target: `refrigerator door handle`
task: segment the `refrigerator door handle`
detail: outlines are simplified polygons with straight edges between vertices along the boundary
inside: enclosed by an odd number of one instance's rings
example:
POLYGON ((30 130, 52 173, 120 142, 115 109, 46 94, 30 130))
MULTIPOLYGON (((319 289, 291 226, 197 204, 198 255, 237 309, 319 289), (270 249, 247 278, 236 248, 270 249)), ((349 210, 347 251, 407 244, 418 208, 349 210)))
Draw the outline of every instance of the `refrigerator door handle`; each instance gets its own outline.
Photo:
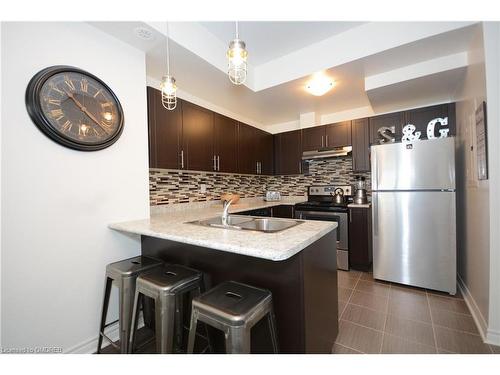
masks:
POLYGON ((377 150, 372 147, 371 151, 372 177, 372 190, 374 191, 378 190, 378 175, 377 156, 377 150))
POLYGON ((373 216, 373 221, 372 219, 373 225, 373 234, 374 236, 378 236, 378 195, 376 192, 372 194, 373 216))

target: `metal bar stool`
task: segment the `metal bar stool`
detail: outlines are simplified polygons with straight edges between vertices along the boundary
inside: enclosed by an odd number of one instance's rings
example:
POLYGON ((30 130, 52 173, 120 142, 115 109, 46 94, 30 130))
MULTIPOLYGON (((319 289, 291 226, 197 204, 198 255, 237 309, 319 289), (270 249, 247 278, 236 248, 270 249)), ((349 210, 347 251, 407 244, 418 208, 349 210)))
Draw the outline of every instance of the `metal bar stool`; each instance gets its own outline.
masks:
POLYGON ((130 338, 130 330, 132 315, 133 301, 136 285, 136 280, 139 275, 149 272, 164 265, 161 261, 152 258, 141 256, 131 258, 106 265, 106 273, 103 305, 99 333, 97 353, 101 352, 103 338, 110 342, 110 344, 122 353, 128 353, 128 346, 130 338), (119 288, 119 330, 120 346, 117 346, 104 332, 105 328, 117 322, 116 321, 106 324, 106 321, 112 284, 119 288))
POLYGON ((155 303, 155 325, 156 347, 158 353, 174 353, 174 337, 178 345, 182 343, 183 324, 182 299, 185 295, 197 296, 201 293, 203 286, 202 272, 186 267, 167 263, 164 267, 148 274, 142 275, 137 278, 132 321, 132 331, 130 341, 130 352, 134 351, 135 340, 138 318, 139 305, 142 304, 144 296, 152 298, 155 303))
POLYGON ((232 281, 228 281, 220 284, 207 292, 193 299, 188 347, 188 353, 193 353, 197 323, 201 321, 224 332, 227 353, 250 353, 251 328, 263 318, 267 316, 274 353, 278 353, 278 342, 276 325, 272 302, 272 293, 267 290, 232 281))

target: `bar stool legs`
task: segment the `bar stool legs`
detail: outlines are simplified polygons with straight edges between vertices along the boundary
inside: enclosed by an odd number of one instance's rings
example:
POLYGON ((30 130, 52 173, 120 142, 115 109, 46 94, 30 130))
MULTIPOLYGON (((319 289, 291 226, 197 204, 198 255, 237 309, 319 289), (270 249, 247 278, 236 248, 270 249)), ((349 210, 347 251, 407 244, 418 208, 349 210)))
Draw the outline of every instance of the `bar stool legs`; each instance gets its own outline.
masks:
POLYGON ((131 322, 132 316, 133 300, 135 292, 135 284, 136 280, 132 278, 124 278, 120 289, 119 298, 119 305, 120 317, 119 321, 120 339, 120 353, 128 353, 128 347, 129 343, 131 322))
POLYGON ((231 327, 226 329, 225 336, 225 340, 226 352, 230 354, 249 354, 251 351, 250 345, 251 341, 250 329, 244 326, 242 327, 231 327))
POLYGON ((99 331, 98 344, 97 353, 100 353, 102 345, 104 333, 106 326, 106 319, 108 310, 110 294, 111 293, 112 281, 113 280, 106 276, 104 291, 104 299, 103 301, 101 317, 99 331))
POLYGON ((193 299, 188 346, 188 353, 193 353, 198 320, 224 332, 226 352, 236 354, 251 353, 251 328, 263 318, 267 319, 274 354, 279 352, 275 316, 273 310, 271 292, 236 282, 226 282, 219 285, 200 296, 193 299))
POLYGON ((104 293, 98 341, 97 353, 101 353, 101 349, 104 338, 116 349, 123 353, 129 352, 130 330, 134 295, 136 287, 136 280, 138 275, 145 274, 153 270, 162 266, 162 262, 152 258, 141 256, 136 257, 113 263, 107 265, 106 270, 104 293), (118 317, 120 344, 118 347, 105 333, 105 328, 117 322, 106 323, 111 290, 113 283, 119 290, 119 319, 118 317))
POLYGON ((202 285, 202 272, 178 265, 165 265, 165 267, 143 276, 137 278, 132 321, 132 329, 129 350, 132 353, 135 349, 135 338, 136 334, 139 308, 145 297, 153 298, 155 306, 155 325, 156 349, 158 353, 174 353, 174 344, 178 345, 182 343, 183 331, 183 319, 182 298, 191 294, 198 295, 201 293, 202 285))
POLYGON ((173 353, 175 317, 176 303, 176 298, 172 295, 168 295, 163 298, 159 298, 155 304, 156 320, 156 347, 158 353, 173 353))

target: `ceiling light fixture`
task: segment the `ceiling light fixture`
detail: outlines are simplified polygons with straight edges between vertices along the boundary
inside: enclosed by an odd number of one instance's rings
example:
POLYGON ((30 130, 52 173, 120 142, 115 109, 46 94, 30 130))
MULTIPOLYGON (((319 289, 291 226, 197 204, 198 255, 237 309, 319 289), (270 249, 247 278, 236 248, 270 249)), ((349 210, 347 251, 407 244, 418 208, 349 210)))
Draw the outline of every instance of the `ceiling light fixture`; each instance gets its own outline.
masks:
POLYGON ((312 79, 306 83, 306 90, 313 95, 317 96, 321 96, 325 94, 333 88, 334 84, 333 80, 332 80, 321 72, 314 74, 312 79))
POLYGON ((167 75, 163 76, 161 81, 160 86, 162 97, 162 105, 168 110, 175 110, 177 103, 177 99, 176 92, 177 90, 176 81, 174 77, 170 75, 170 66, 169 43, 169 26, 167 21, 166 49, 166 53, 167 57, 166 61, 167 63, 167 75))
POLYGON ((247 53, 245 42, 239 39, 238 23, 236 20, 235 24, 236 28, 236 38, 232 40, 229 44, 229 48, 227 52, 228 64, 228 75, 231 82, 236 85, 240 85, 244 83, 246 79, 247 75, 247 61, 248 51, 247 53))

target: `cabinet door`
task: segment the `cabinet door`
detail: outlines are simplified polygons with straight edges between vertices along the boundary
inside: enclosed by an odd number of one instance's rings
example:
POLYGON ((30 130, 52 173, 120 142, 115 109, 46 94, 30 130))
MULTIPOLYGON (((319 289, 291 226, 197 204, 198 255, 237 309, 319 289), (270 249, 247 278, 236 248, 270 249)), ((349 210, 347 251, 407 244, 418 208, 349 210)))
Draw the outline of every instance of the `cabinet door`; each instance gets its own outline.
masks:
POLYGON ((362 270, 369 270, 372 261, 371 240, 371 210, 364 208, 351 208, 349 214, 350 214, 349 231, 349 263, 351 268, 362 270))
POLYGON ((259 173, 262 174, 271 175, 274 173, 273 150, 274 149, 273 142, 273 138, 272 134, 257 129, 257 162, 259 162, 260 168, 259 173))
POLYGON ((184 156, 184 168, 190 170, 213 171, 213 159, 214 119, 213 112, 190 103, 184 102, 182 107, 183 131, 182 135, 184 156))
POLYGON ((388 127, 393 129, 395 136, 395 140, 396 142, 401 140, 401 135, 403 123, 405 122, 405 116, 404 112, 398 112, 394 113, 386 114, 369 118, 370 128, 370 144, 379 144, 379 137, 378 130, 382 127, 388 127))
POLYGON ((238 169, 238 160, 237 156, 238 146, 238 125, 237 121, 219 114, 214 114, 214 132, 215 136, 214 141, 215 166, 217 171, 226 172, 231 172, 236 173, 238 169))
POLYGON ((182 128, 182 102, 179 98, 176 109, 172 111, 165 109, 161 102, 161 91, 148 86, 147 88, 148 110, 149 144, 149 160, 151 168, 155 168, 176 169, 180 168, 180 151, 182 128))
POLYGON ((293 219, 294 217, 294 206, 292 205, 280 205, 272 207, 272 217, 283 218, 293 219))
POLYGON ((347 146, 351 145, 351 121, 345 121, 337 123, 331 124, 326 126, 325 139, 325 143, 326 147, 338 147, 347 146))
MULTIPOLYGON (((441 118, 448 117, 448 121, 449 135, 455 135, 455 113, 454 104, 442 104, 444 105, 439 105, 406 111, 406 119, 405 124, 411 124, 415 125, 417 131, 421 131, 421 139, 427 139, 427 126, 430 121, 436 118, 441 118)), ((439 126, 435 126, 435 137, 439 137, 439 126)))
POLYGON ((238 139, 238 169, 239 173, 252 174, 256 174, 257 172, 256 155, 257 157, 257 141, 256 143, 257 134, 256 129, 248 125, 239 122, 238 139))
POLYGON ((354 172, 364 172, 370 170, 369 129, 369 122, 367 118, 362 119, 352 120, 351 136, 352 142, 352 164, 354 172))
POLYGON ((325 126, 319 126, 303 129, 302 134, 302 151, 314 151, 326 147, 325 136, 325 126))
POLYGON ((276 142, 277 147, 276 152, 279 156, 279 166, 277 166, 277 174, 285 175, 288 174, 297 174, 302 173, 302 162, 301 158, 302 154, 301 139, 301 133, 300 129, 295 131, 285 132, 277 135, 276 142))

